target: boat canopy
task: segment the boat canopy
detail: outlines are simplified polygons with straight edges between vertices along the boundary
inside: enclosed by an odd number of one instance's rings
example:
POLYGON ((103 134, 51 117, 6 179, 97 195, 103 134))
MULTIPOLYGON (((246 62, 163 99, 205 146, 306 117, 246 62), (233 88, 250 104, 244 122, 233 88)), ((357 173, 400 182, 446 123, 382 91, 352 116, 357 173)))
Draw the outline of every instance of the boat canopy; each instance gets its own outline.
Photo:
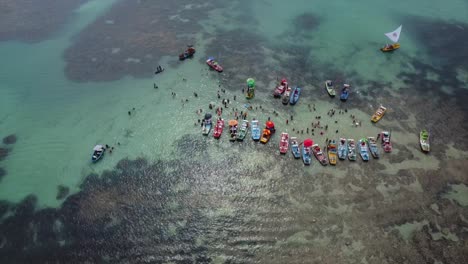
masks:
POLYGON ((234 126, 238 124, 238 121, 236 120, 229 120, 228 124, 230 125, 228 126, 234 126))
POLYGON ((210 113, 206 113, 205 115, 205 119, 209 119, 212 118, 212 114, 210 113))
POLYGON ((269 128, 274 128, 275 126, 273 122, 274 121, 267 121, 266 123, 266 127, 269 128))
POLYGON ((391 32, 385 33, 385 34, 389 39, 395 43, 398 42, 402 28, 402 25, 400 25, 397 29, 391 32))
POLYGON ((303 143, 305 147, 311 147, 314 143, 312 139, 308 138, 306 139, 305 139, 303 143))
POLYGON ((252 78, 248 78, 247 81, 248 86, 250 87, 254 87, 255 85, 255 80, 252 78))
POLYGON ((104 147, 101 145, 96 145, 93 149, 93 151, 100 151, 104 150, 104 147))

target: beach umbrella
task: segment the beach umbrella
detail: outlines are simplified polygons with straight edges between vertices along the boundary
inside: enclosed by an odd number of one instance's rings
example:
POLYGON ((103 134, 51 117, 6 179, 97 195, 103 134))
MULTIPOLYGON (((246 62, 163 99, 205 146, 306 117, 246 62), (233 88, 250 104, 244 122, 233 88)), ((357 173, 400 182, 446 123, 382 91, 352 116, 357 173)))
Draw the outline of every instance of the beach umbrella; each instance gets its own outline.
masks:
POLYGON ((306 139, 305 139, 303 143, 305 147, 311 147, 314 143, 312 139, 308 138, 306 139))
POLYGON ((252 78, 248 78, 247 81, 247 83, 249 87, 253 87, 255 84, 255 80, 252 78))
POLYGON ((234 126, 238 124, 238 121, 236 120, 231 120, 228 122, 229 126, 234 126))
POLYGON ((274 128, 274 123, 271 121, 267 121, 266 123, 266 127, 270 129, 270 128, 274 128))

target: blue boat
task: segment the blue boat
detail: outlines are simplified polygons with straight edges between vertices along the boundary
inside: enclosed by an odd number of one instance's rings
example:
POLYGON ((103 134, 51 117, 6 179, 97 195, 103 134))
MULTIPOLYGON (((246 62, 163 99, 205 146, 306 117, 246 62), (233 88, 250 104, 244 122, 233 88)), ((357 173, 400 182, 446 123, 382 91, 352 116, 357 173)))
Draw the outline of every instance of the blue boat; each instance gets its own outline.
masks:
POLYGON ((93 148, 93 152, 91 160, 94 164, 95 163, 101 159, 104 155, 105 149, 102 145, 97 145, 93 148))
POLYGON ((258 124, 258 120, 252 120, 251 125, 251 129, 252 139, 255 141, 259 141, 261 136, 261 133, 260 128, 258 124))
POLYGON ((212 126, 212 115, 209 113, 208 112, 205 116, 205 117, 202 124, 202 134, 204 135, 208 135, 211 130, 212 126))
POLYGON ((301 90, 301 88, 299 87, 295 87, 290 95, 290 103, 291 105, 295 105, 298 101, 300 96, 301 90))
POLYGON ((295 159, 299 159, 301 156, 301 150, 300 150, 298 142, 296 137, 291 137, 291 151, 295 159))
POLYGON ((341 92, 340 96, 340 100, 342 101, 346 101, 348 99, 349 95, 349 91, 350 85, 348 84, 344 84, 344 86, 341 92))
POLYGON ((338 146, 338 156, 340 160, 345 160, 347 156, 348 152, 347 146, 347 142, 345 138, 340 138, 340 140, 338 146))
POLYGON ((369 156, 368 150, 367 141, 366 139, 360 139, 359 142, 359 146, 361 158, 364 160, 362 161, 369 161, 370 157, 369 156))

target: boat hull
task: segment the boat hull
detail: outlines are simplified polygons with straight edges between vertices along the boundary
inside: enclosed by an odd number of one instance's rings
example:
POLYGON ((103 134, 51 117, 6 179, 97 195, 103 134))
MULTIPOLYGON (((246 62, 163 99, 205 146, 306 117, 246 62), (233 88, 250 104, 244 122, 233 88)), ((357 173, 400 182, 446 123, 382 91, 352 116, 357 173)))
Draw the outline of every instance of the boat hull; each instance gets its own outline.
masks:
POLYGON ((295 87, 292 92, 290 96, 290 102, 288 102, 292 105, 295 105, 298 101, 300 97, 301 92, 301 88, 299 87, 295 87))
POLYGON ((381 48, 380 50, 383 52, 392 52, 400 48, 400 44, 398 43, 397 43, 387 46, 381 48))

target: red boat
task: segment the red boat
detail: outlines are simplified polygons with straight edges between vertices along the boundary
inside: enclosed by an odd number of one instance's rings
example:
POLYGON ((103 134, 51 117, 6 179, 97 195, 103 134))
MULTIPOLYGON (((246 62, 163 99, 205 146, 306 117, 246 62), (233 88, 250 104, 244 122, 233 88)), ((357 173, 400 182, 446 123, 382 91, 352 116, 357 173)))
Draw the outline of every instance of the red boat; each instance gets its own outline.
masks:
POLYGON ((289 137, 288 133, 283 132, 281 135, 281 138, 279 146, 280 152, 282 154, 286 154, 289 148, 289 137))
POLYGON ((273 93, 274 97, 280 97, 286 90, 289 87, 288 84, 287 80, 284 78, 283 78, 280 83, 275 89, 273 93))
POLYGON ((219 72, 222 72, 223 70, 222 66, 219 65, 214 59, 215 58, 210 57, 206 62, 210 67, 211 68, 219 72))
POLYGON ((193 47, 189 46, 189 48, 183 53, 179 55, 179 60, 186 60, 184 59, 189 58, 193 57, 194 53, 195 53, 195 49, 193 47))
POLYGON ((324 166, 326 166, 328 163, 326 156, 324 154, 318 144, 314 144, 313 146, 312 144, 312 150, 314 154, 314 155, 320 163, 324 166))
POLYGON ((388 153, 392 151, 391 134, 387 131, 382 131, 381 136, 382 147, 384 151, 388 153))
POLYGON ((217 120, 216 127, 215 126, 214 130, 213 134, 214 138, 219 139, 223 131, 224 125, 224 120, 220 118, 217 120))

